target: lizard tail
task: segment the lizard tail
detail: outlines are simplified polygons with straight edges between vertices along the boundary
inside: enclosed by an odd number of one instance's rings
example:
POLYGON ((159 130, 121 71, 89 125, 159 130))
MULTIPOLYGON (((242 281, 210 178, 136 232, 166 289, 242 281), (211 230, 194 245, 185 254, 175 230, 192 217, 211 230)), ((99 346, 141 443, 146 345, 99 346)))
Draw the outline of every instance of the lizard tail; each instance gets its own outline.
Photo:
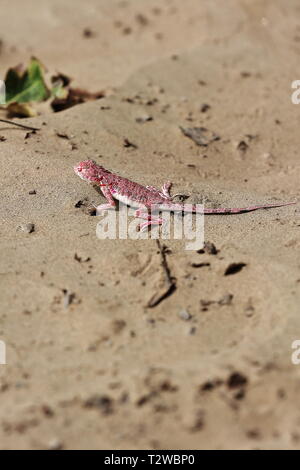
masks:
POLYGON ((196 213, 211 214, 233 214, 254 211, 254 210, 272 208, 285 206, 292 205, 296 204, 296 202, 288 202, 286 203, 276 203, 259 205, 255 205, 242 208, 218 208, 208 209, 206 208, 202 209, 197 207, 197 205, 193 205, 192 207, 192 211, 196 213))
POLYGON ((294 202, 280 203, 265 204, 261 205, 256 205, 240 208, 208 208, 200 207, 196 204, 171 203, 163 204, 155 204, 151 206, 153 211, 165 210, 175 212, 197 213, 206 214, 235 214, 253 211, 255 210, 273 208, 291 205, 298 204, 295 200, 294 202))

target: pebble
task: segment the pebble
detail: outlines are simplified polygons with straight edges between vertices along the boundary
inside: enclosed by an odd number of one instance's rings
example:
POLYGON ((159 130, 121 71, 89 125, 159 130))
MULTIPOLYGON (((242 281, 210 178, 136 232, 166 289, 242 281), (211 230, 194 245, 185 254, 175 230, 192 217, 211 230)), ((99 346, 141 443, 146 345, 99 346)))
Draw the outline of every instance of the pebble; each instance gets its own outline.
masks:
POLYGON ((190 335, 194 335, 195 334, 197 330, 195 326, 191 327, 188 331, 189 336, 190 335))
POLYGON ((31 233, 35 231, 35 225, 33 223, 29 223, 27 224, 23 224, 18 227, 18 229, 26 233, 31 233))
POLYGON ((230 305, 232 303, 233 295, 229 293, 226 294, 218 301, 219 305, 230 305))
POLYGON ((69 292, 68 290, 64 289, 63 290, 64 297, 63 300, 64 308, 67 308, 73 302, 75 297, 75 293, 69 292))
POLYGON ((187 321, 191 319, 192 317, 192 315, 185 309, 181 310, 180 310, 178 314, 179 318, 181 318, 183 320, 187 321))
POLYGON ((136 120, 137 123, 144 123, 150 121, 154 120, 153 119, 152 116, 148 115, 142 115, 144 116, 137 117, 136 120))
POLYGON ((56 438, 55 438, 51 440, 50 440, 48 444, 48 450, 59 450, 63 449, 64 446, 62 441, 56 438))

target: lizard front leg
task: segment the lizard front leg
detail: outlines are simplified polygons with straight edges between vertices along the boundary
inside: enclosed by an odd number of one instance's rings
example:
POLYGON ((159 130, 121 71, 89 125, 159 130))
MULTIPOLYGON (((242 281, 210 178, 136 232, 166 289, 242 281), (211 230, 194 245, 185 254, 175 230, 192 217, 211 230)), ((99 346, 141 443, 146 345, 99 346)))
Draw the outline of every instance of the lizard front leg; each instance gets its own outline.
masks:
POLYGON ((183 196, 182 194, 178 193, 177 193, 172 196, 171 197, 170 190, 172 186, 172 183, 168 181, 167 183, 166 181, 162 187, 162 194, 166 197, 172 200, 176 197, 179 196, 183 196))
POLYGON ((162 190, 160 194, 161 194, 169 199, 173 200, 176 196, 181 196, 181 194, 179 193, 176 194, 172 196, 171 197, 170 190, 172 186, 172 183, 168 181, 167 183, 166 181, 162 187, 162 190))
POLYGON ((171 189, 172 184, 169 180, 168 182, 165 182, 162 187, 162 194, 166 197, 171 199, 170 189, 171 189))
POLYGON ((96 215, 99 216, 104 210, 111 209, 115 209, 116 207, 116 203, 110 190, 108 186, 101 185, 101 190, 104 196, 108 202, 105 204, 101 204, 96 207, 96 215))
POLYGON ((171 182, 167 182, 162 186, 161 191, 156 188, 152 186, 146 186, 147 189, 152 192, 158 194, 163 197, 165 197, 171 200, 170 189, 172 185, 172 183, 171 182))

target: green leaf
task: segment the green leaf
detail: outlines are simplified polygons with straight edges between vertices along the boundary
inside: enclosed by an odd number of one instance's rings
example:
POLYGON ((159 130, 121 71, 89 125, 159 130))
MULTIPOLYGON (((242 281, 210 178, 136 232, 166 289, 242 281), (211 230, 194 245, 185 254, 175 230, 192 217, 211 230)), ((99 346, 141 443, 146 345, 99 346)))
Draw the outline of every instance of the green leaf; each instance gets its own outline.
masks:
POLYGON ((20 103, 35 102, 45 101, 49 96, 49 91, 45 83, 43 75, 43 68, 40 62, 36 59, 32 58, 27 70, 23 71, 23 68, 19 66, 9 69, 5 78, 6 92, 6 103, 8 104, 14 102, 20 103))

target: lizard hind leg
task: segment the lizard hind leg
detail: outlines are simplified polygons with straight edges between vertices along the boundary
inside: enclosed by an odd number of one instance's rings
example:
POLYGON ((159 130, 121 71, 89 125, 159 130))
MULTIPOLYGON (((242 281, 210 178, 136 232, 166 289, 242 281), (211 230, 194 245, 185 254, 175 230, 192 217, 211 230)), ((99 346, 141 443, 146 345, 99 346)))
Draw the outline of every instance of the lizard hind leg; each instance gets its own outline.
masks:
POLYGON ((154 219, 152 218, 151 220, 141 223, 138 226, 139 230, 142 232, 146 231, 146 229, 152 225, 160 225, 162 224, 162 220, 158 219, 154 219))
POLYGON ((156 217, 151 216, 150 214, 146 212, 142 212, 141 210, 137 210, 134 215, 138 218, 146 219, 146 222, 143 222, 138 225, 138 229, 143 232, 144 231, 150 226, 153 225, 160 225, 163 223, 163 219, 156 217))

